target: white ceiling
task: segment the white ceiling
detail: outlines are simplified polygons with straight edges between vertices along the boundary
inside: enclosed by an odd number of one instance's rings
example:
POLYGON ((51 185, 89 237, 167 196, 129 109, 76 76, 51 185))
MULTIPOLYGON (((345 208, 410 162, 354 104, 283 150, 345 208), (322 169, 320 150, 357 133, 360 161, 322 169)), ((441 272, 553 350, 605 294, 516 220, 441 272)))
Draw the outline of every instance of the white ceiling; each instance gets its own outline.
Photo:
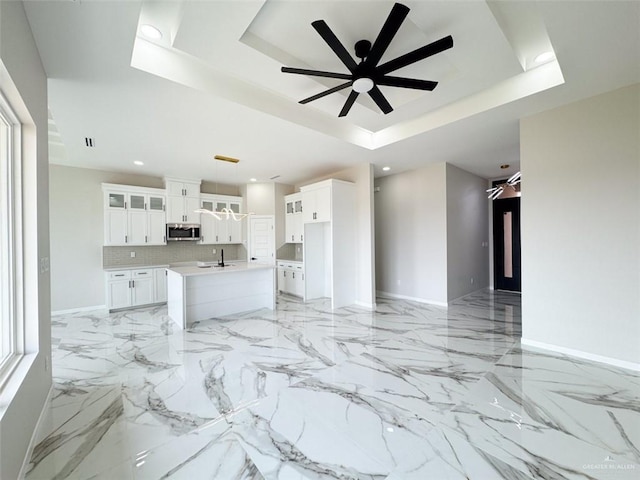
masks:
POLYGON ((444 160, 489 179, 519 169, 518 119, 534 113, 640 81, 640 2, 604 1, 404 1, 412 9, 381 62, 388 60, 450 34, 454 37, 454 48, 398 71, 395 75, 439 81, 434 92, 380 87, 395 110, 384 116, 366 94, 361 96, 346 118, 337 118, 348 90, 305 105, 296 102, 342 82, 281 73, 281 65, 346 73, 345 68, 309 23, 323 18, 349 51, 359 39, 374 40, 394 3, 390 1, 224 1, 146 2, 79 0, 27 1, 24 5, 49 79, 50 157, 54 164, 244 184, 252 176, 263 182, 278 174, 278 182, 294 184, 363 162, 376 164, 376 176, 385 164, 395 173, 444 160), (141 23, 153 23, 164 31, 163 39, 154 43, 137 34, 141 23), (552 47, 558 60, 538 67, 532 57, 552 47), (211 160, 216 153, 242 159, 237 166, 211 160), (95 148, 86 148, 84 137, 95 138, 95 148), (504 162, 513 166, 505 173, 498 168, 504 162), (144 161, 144 166, 133 166, 134 159, 144 161))

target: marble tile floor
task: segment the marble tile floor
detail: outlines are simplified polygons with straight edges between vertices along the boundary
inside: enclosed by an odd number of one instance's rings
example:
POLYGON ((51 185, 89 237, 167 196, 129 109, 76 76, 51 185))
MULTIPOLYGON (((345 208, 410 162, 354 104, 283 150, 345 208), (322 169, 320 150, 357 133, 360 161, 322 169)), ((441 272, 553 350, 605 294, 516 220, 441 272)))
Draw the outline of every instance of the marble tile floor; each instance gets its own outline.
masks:
POLYGON ((173 327, 164 307, 146 308, 111 314, 98 313, 55 316, 52 321, 54 390, 29 465, 26 479, 190 479, 373 479, 377 480, 520 479, 640 479, 640 377, 638 373, 520 346, 520 297, 513 294, 485 291, 464 297, 446 309, 408 301, 379 299, 375 313, 353 307, 332 311, 325 299, 305 304, 290 297, 279 297, 276 311, 263 310, 196 323, 186 332, 173 327))

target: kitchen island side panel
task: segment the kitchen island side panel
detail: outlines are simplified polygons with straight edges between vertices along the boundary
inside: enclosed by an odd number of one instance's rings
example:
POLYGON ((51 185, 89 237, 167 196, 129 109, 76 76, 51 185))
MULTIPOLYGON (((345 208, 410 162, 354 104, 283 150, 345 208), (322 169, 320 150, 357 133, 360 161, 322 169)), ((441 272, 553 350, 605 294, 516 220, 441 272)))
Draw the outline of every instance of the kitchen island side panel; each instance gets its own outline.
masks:
POLYGON ((185 277, 169 269, 167 271, 167 307, 169 316, 177 325, 181 329, 185 328, 186 313, 185 310, 185 277))

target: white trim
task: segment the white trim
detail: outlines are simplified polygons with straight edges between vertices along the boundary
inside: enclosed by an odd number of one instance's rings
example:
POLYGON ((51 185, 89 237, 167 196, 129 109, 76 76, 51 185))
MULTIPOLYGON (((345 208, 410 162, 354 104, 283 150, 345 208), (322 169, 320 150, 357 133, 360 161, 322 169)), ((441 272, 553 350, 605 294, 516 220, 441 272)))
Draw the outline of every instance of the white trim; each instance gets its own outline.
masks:
POLYGON ((104 305, 95 305, 97 306, 92 306, 75 308, 71 309, 54 311, 51 312, 52 317, 54 315, 71 314, 75 313, 91 311, 100 310, 106 310, 108 306, 104 305))
POLYGON ((373 311, 376 309, 377 305, 376 303, 369 303, 357 301, 354 304, 362 308, 373 311))
POLYGON ((414 301, 427 304, 448 308, 448 303, 433 300, 414 297, 396 294, 377 290, 376 293, 377 296, 395 299, 400 299, 414 301))
POLYGON ((636 371, 640 371, 640 363, 635 363, 590 353, 582 351, 537 341, 524 338, 521 338, 521 345, 534 347, 560 353, 601 363, 612 365, 618 367, 636 371))
POLYGON ((50 404, 53 394, 53 383, 49 390, 34 429, 19 473, 18 478, 21 479, 25 478, 33 451, 36 445, 36 441, 50 404))

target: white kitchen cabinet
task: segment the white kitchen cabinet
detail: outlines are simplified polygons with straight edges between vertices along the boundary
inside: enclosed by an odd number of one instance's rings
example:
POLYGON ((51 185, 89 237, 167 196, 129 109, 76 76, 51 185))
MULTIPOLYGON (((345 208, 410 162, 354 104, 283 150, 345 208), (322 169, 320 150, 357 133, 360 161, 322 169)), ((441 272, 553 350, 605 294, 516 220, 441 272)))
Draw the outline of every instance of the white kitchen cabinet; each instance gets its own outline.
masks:
MULTIPOLYGON (((231 215, 227 219, 225 214, 219 214, 222 220, 217 220, 217 225, 216 243, 223 244, 233 244, 242 243, 242 220, 234 220, 231 215)), ((242 206, 242 200, 236 197, 218 196, 215 201, 216 212, 221 212, 227 209, 234 213, 241 214, 242 206)))
POLYGON ((194 212, 200 207, 200 181, 191 181, 165 178, 165 183, 167 195, 167 223, 178 224, 184 224, 186 223, 195 224, 199 223, 200 218, 200 214, 194 212))
POLYGON ((194 212, 199 208, 200 200, 199 196, 197 197, 167 196, 167 223, 178 224, 195 224, 199 223, 199 218, 200 214, 194 212))
MULTIPOLYGON (((200 243, 205 244, 217 244, 217 223, 220 221, 211 215, 207 214, 201 214, 200 217, 200 243)), ((200 202, 201 208, 211 211, 215 211, 215 197, 205 194, 203 194, 200 202)))
POLYGON ((302 196, 302 203, 303 209, 302 213, 303 223, 318 223, 331 221, 331 208, 332 192, 331 185, 324 181, 301 188, 302 196))
POLYGON ((105 194, 104 209, 104 246, 112 246, 165 245, 165 198, 163 190, 110 184, 103 184, 103 190, 105 194))
POLYGON ((106 297, 108 309, 112 310, 166 302, 167 295, 166 290, 166 283, 165 268, 145 268, 141 269, 127 269, 107 272, 106 277, 106 297))
POLYGON ((277 267, 278 271, 278 290, 283 293, 294 295, 300 297, 304 297, 304 268, 302 262, 292 262, 278 261, 277 267))
POLYGON ((285 239, 286 243, 303 243, 304 232, 303 229, 303 219, 302 215, 303 211, 302 195, 299 193, 285 196, 285 239))
POLYGON ((201 243, 206 244, 235 244, 242 243, 242 220, 235 220, 230 216, 227 220, 225 210, 228 209, 235 213, 241 213, 243 203, 241 197, 216 195, 212 194, 203 194, 201 201, 201 208, 217 212, 220 217, 220 220, 208 214, 201 214, 200 220, 201 230, 201 243))
POLYGON ((192 197, 199 197, 200 193, 200 188, 201 182, 194 180, 186 180, 165 178, 165 183, 167 194, 171 196, 192 197))
POLYGON ((143 270, 134 270, 132 273, 132 286, 131 290, 132 294, 131 302, 132 306, 137 306, 155 303, 155 288, 154 273, 153 269, 145 269, 143 270))
POLYGON ((304 300, 326 297, 331 298, 331 308, 338 308, 356 303, 356 278, 357 274, 356 263, 356 210, 355 183, 332 179, 301 187, 303 204, 304 230, 304 300))

